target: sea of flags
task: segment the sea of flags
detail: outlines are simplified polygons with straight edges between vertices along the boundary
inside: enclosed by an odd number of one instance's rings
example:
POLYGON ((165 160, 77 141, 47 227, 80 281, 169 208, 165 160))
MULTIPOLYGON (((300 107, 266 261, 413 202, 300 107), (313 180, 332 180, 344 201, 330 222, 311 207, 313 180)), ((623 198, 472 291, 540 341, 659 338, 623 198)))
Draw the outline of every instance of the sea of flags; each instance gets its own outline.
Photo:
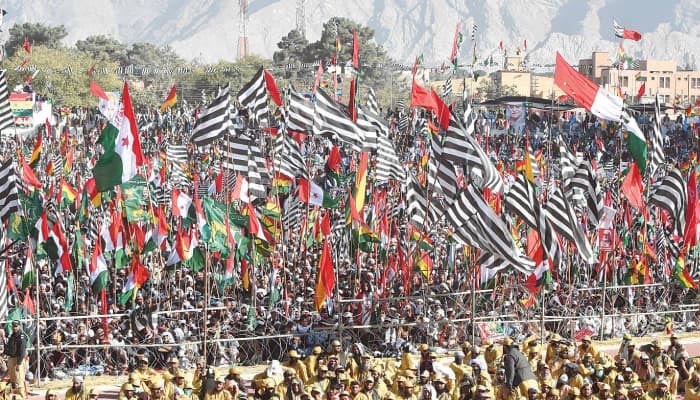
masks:
MULTIPOLYGON (((98 141, 103 150, 93 161, 92 176, 74 179, 72 148, 48 158, 43 135, 33 141, 33 152, 16 160, 7 159, 0 167, 0 220, 33 218, 36 243, 36 249, 51 259, 58 274, 85 267, 94 294, 108 288, 110 263, 129 270, 119 301, 124 304, 134 297, 156 267, 144 263, 144 255, 161 251, 167 267, 180 264, 197 271, 204 267, 206 257, 219 258, 221 284, 231 284, 237 277, 245 288, 251 285, 250 271, 279 255, 276 243, 299 245, 301 251, 320 255, 314 301, 317 310, 331 305, 336 285, 337 259, 370 254, 385 261, 381 271, 408 284, 416 276, 429 282, 444 260, 452 269, 477 268, 480 284, 504 273, 521 279, 534 295, 571 259, 590 265, 600 263, 599 232, 607 227, 610 191, 602 183, 605 170, 593 159, 579 159, 560 136, 549 161, 556 175, 552 180, 525 136, 520 163, 507 168, 491 153, 481 127, 484 118, 468 105, 463 115, 443 100, 452 94, 452 75, 446 80, 441 95, 413 80, 408 111, 400 100, 397 121, 388 121, 381 113, 377 93, 369 86, 363 103, 359 97, 340 103, 338 96, 316 86, 312 97, 288 88, 280 92, 271 73, 261 66, 236 95, 237 105, 232 104, 229 84, 224 84, 210 103, 199 109, 192 134, 166 140, 146 157, 140 146, 143 135, 134 116, 128 84, 124 85, 119 113, 107 119, 98 141), (74 211, 82 228, 72 229, 55 216, 67 210, 74 211), (234 129, 230 118, 239 112, 247 116, 245 127, 234 129), (436 243, 449 242, 447 255, 436 252, 436 243), (312 147, 310 139, 324 138, 312 147), (34 203, 31 196, 46 197, 34 203), (408 146, 415 157, 406 157, 408 146)), ((667 247, 674 274, 685 288, 697 286, 687 267, 688 247, 698 242, 687 226, 697 227, 695 180, 675 167, 666 172, 657 97, 648 155, 645 136, 620 99, 587 79, 557 54, 554 82, 578 104, 599 117, 620 124, 633 163, 620 188, 626 197, 614 201, 632 205, 637 214, 664 220, 664 229, 655 236, 654 250, 636 253, 627 267, 629 282, 644 283, 651 281, 651 258, 667 247)), ((0 73, 0 132, 6 128, 7 81, 5 72, 0 73)), ((449 60, 456 64, 463 37, 458 23, 449 60)), ((177 106, 177 90, 174 84, 161 107, 161 112, 177 106)), ((34 265, 28 256, 22 281, 32 282, 34 265)), ((615 25, 622 38, 636 40, 637 34, 615 25)), ((359 40, 355 34, 353 62, 359 67, 359 40)), ((624 215, 628 232, 634 219, 624 215)), ((22 229, 8 223, 11 233, 22 229)), ((90 90, 101 98, 101 92, 94 87, 90 90)), ((357 85, 351 95, 362 94, 357 85)), ((472 26, 472 42, 478 28, 472 26)))

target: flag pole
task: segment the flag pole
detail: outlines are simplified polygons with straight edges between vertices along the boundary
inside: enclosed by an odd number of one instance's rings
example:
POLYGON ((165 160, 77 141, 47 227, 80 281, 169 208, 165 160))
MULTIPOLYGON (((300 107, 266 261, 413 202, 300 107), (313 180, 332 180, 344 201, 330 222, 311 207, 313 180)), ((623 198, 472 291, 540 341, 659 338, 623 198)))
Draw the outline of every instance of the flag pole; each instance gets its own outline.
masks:
POLYGON ((472 277, 471 282, 471 303, 470 324, 472 328, 471 331, 471 342, 475 344, 476 336, 476 327, 474 322, 476 309, 476 301, 475 297, 476 293, 476 279, 477 281, 476 271, 477 271, 475 263, 473 259, 474 255, 473 249, 470 246, 469 258, 471 266, 471 273, 472 277))
POLYGON ((210 299, 210 288, 209 281, 210 253, 208 243, 204 243, 206 253, 204 269, 204 297, 202 325, 203 325, 202 336, 203 355, 205 364, 206 367, 208 364, 207 337, 208 335, 207 328, 208 306, 210 299))

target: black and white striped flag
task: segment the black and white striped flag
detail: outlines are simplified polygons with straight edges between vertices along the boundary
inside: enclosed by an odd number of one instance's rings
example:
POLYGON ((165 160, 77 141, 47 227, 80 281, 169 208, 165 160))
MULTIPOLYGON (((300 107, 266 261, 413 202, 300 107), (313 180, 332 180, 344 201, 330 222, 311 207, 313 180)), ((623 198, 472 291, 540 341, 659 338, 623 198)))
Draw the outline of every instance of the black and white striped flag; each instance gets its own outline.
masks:
POLYGON ((654 188, 649 198, 649 203, 667 211, 670 215, 674 222, 674 233, 682 237, 684 234, 687 205, 687 187, 681 172, 678 168, 674 167, 654 188))
POLYGON ((443 97, 446 97, 452 94, 453 89, 452 84, 452 79, 450 76, 445 82, 443 89, 443 97))
POLYGON ((6 222, 13 213, 21 211, 21 205, 19 201, 18 182, 19 179, 12 159, 11 158, 0 165, 0 221, 6 222))
POLYGON ((555 187, 551 192, 546 207, 546 214, 554 229, 557 232, 565 238, 575 244, 582 259, 587 263, 591 264, 596 262, 596 258, 593 252, 591 245, 583 232, 574 212, 573 208, 562 192, 561 188, 555 187))
POLYGON ((195 127, 192 133, 191 141, 197 146, 204 146, 210 144, 223 136, 230 126, 231 122, 229 118, 229 105, 230 101, 229 84, 220 89, 216 97, 209 106, 201 111, 195 127))
POLYGON ((455 230, 455 237, 464 244, 483 249, 501 258, 509 263, 511 268, 528 275, 534 271, 535 263, 521 252, 516 245, 510 231, 504 222, 490 207, 473 185, 468 185, 467 189, 460 194, 455 202, 445 215, 447 221, 455 230))
POLYGON ((366 104, 367 106, 367 111, 375 115, 379 115, 379 108, 377 100, 375 90, 371 87, 369 87, 368 91, 366 104))
MULTIPOLYGON (((400 182, 404 182, 406 177, 406 173, 396 152, 395 146, 389 136, 389 129, 380 121, 370 116, 369 118, 377 128, 376 135, 376 158, 377 162, 376 167, 376 179, 378 184, 387 183, 391 178, 400 182)), ((358 109, 358 122, 359 116, 360 109, 358 109)))
POLYGON ((574 175, 570 181, 571 188, 575 191, 580 190, 586 202, 589 216, 589 221, 592 225, 597 226, 603 211, 603 196, 597 178, 596 174, 590 162, 584 161, 579 164, 574 175))
POLYGON ((515 182, 510 188, 509 192, 505 196, 504 203, 507 208, 519 217, 530 227, 537 230, 540 236, 543 248, 548 258, 552 259, 553 265, 557 270, 560 266, 561 262, 561 250, 557 239, 554 233, 552 226, 546 218, 536 194, 534 186, 527 179, 523 174, 520 174, 515 182))
POLYGON ((265 198, 267 194, 267 190, 266 189, 270 182, 270 177, 266 167, 265 160, 262 156, 259 147, 251 144, 248 149, 248 169, 247 173, 248 179, 248 190, 250 195, 260 198, 265 198))
POLYGON ((220 152, 222 159, 222 164, 223 168, 237 172, 247 172, 248 168, 248 148, 252 139, 244 135, 238 135, 236 136, 229 136, 225 142, 224 141, 220 147, 220 152))
POLYGON ((9 92, 7 80, 7 70, 0 70, 0 134, 6 129, 14 126, 14 118, 10 107, 9 98, 9 92))
POLYGON ((291 130, 303 132, 312 132, 314 113, 314 106, 312 101, 290 89, 289 94, 289 103, 287 115, 287 128, 291 130))
POLYGON ((654 112, 653 131, 651 137, 651 144, 650 149, 651 153, 650 162, 650 168, 651 176, 655 177, 660 168, 664 165, 665 159, 663 144, 663 140, 661 128, 661 113, 658 93, 655 97, 654 112))
POLYGON ((313 135, 335 136, 341 142, 351 147, 353 151, 361 152, 363 147, 364 136, 358 127, 341 108, 339 104, 321 89, 319 87, 316 94, 316 101, 314 109, 313 130, 313 135))
POLYGON ((169 144, 166 150, 166 158, 170 165, 170 183, 176 187, 189 186, 191 182, 189 174, 189 169, 188 164, 189 160, 189 156, 186 145, 182 144, 169 144))
POLYGON ((308 180, 308 173, 305 162, 297 142, 285 132, 280 132, 275 139, 275 145, 274 164, 276 172, 291 178, 302 177, 308 180))
POLYGON ((253 77, 238 93, 238 99, 241 106, 248 109, 250 117, 253 118, 259 122, 266 121, 269 113, 268 103, 268 97, 263 67, 260 68, 253 77))
POLYGON ((569 188, 571 178, 575 175, 578 164, 576 157, 568 148, 561 134, 558 138, 559 149, 560 153, 561 173, 561 179, 563 183, 564 188, 567 189, 569 188))
POLYGON ((472 111, 467 118, 470 124, 466 130, 455 117, 451 114, 450 124, 445 135, 443 149, 446 158, 453 162, 464 166, 465 176, 468 176, 472 182, 481 188, 486 187, 496 193, 502 192, 503 188, 503 181, 500 174, 495 166, 475 139, 471 135, 474 129, 474 124, 476 120, 475 116, 472 111))

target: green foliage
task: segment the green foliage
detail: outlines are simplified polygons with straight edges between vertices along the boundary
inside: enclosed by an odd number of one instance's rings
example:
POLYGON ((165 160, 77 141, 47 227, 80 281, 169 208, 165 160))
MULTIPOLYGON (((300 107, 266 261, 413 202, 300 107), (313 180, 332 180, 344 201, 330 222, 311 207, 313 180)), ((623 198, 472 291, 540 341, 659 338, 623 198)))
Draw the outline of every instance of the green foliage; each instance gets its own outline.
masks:
POLYGON ((23 45, 25 38, 28 38, 32 49, 36 46, 43 46, 54 49, 62 47, 61 42, 68 34, 64 25, 56 26, 50 26, 39 23, 24 23, 22 24, 16 23, 9 30, 10 36, 5 45, 8 55, 12 57, 19 49, 21 54, 25 54, 21 46, 23 45))
POLYGON ((478 91, 481 95, 482 100, 490 100, 498 98, 505 96, 513 96, 518 94, 516 87, 511 85, 502 85, 494 79, 489 79, 487 80, 482 80, 478 87, 478 91))
POLYGON ((341 48, 337 56, 338 65, 344 70, 346 65, 350 66, 352 61, 353 41, 353 32, 357 31, 360 43, 360 51, 359 55, 361 67, 366 66, 361 73, 362 84, 368 84, 373 85, 386 79, 385 69, 377 67, 378 64, 388 64, 393 62, 387 55, 385 49, 374 42, 374 29, 360 24, 346 18, 335 17, 324 23, 320 39, 303 47, 305 40, 296 31, 292 31, 278 43, 279 51, 274 54, 273 58, 275 63, 282 64, 302 62, 303 63, 312 63, 322 60, 328 63, 336 51, 337 38, 340 38, 341 48))
POLYGON ((127 46, 116 39, 105 35, 92 35, 83 40, 78 40, 75 44, 76 48, 80 51, 87 53, 96 60, 105 60, 115 62, 121 65, 126 65, 128 60, 127 55, 127 46))
MULTIPOLYGON (((94 96, 89 93, 90 79, 86 72, 93 66, 98 70, 107 70, 108 74, 96 74, 92 77, 107 91, 121 90, 121 82, 113 72, 117 66, 114 62, 94 60, 87 54, 74 49, 59 49, 37 46, 32 49, 31 61, 23 68, 13 68, 8 70, 8 83, 11 89, 14 85, 23 83, 26 76, 31 75, 36 67, 40 70, 32 82, 34 90, 53 99, 54 105, 63 106, 76 106, 95 103, 94 96)), ((7 61, 9 65, 21 65, 24 54, 17 53, 7 61)))

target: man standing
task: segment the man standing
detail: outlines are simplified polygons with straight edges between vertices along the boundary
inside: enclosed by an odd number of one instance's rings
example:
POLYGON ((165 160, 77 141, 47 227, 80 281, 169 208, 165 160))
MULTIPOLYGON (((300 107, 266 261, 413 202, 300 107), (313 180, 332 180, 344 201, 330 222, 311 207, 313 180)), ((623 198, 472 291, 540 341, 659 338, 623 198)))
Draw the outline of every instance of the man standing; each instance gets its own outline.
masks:
POLYGON ((518 348, 511 338, 506 338, 503 343, 503 359, 505 371, 505 381, 507 388, 513 391, 520 389, 520 395, 524 397, 528 394, 528 388, 537 386, 536 378, 531 369, 529 362, 525 356, 518 348))
POLYGON ((10 382, 15 384, 16 387, 24 394, 24 384, 23 361, 26 354, 26 349, 27 337, 21 330, 19 321, 12 321, 12 333, 5 349, 5 353, 8 357, 8 368, 10 375, 10 382))

